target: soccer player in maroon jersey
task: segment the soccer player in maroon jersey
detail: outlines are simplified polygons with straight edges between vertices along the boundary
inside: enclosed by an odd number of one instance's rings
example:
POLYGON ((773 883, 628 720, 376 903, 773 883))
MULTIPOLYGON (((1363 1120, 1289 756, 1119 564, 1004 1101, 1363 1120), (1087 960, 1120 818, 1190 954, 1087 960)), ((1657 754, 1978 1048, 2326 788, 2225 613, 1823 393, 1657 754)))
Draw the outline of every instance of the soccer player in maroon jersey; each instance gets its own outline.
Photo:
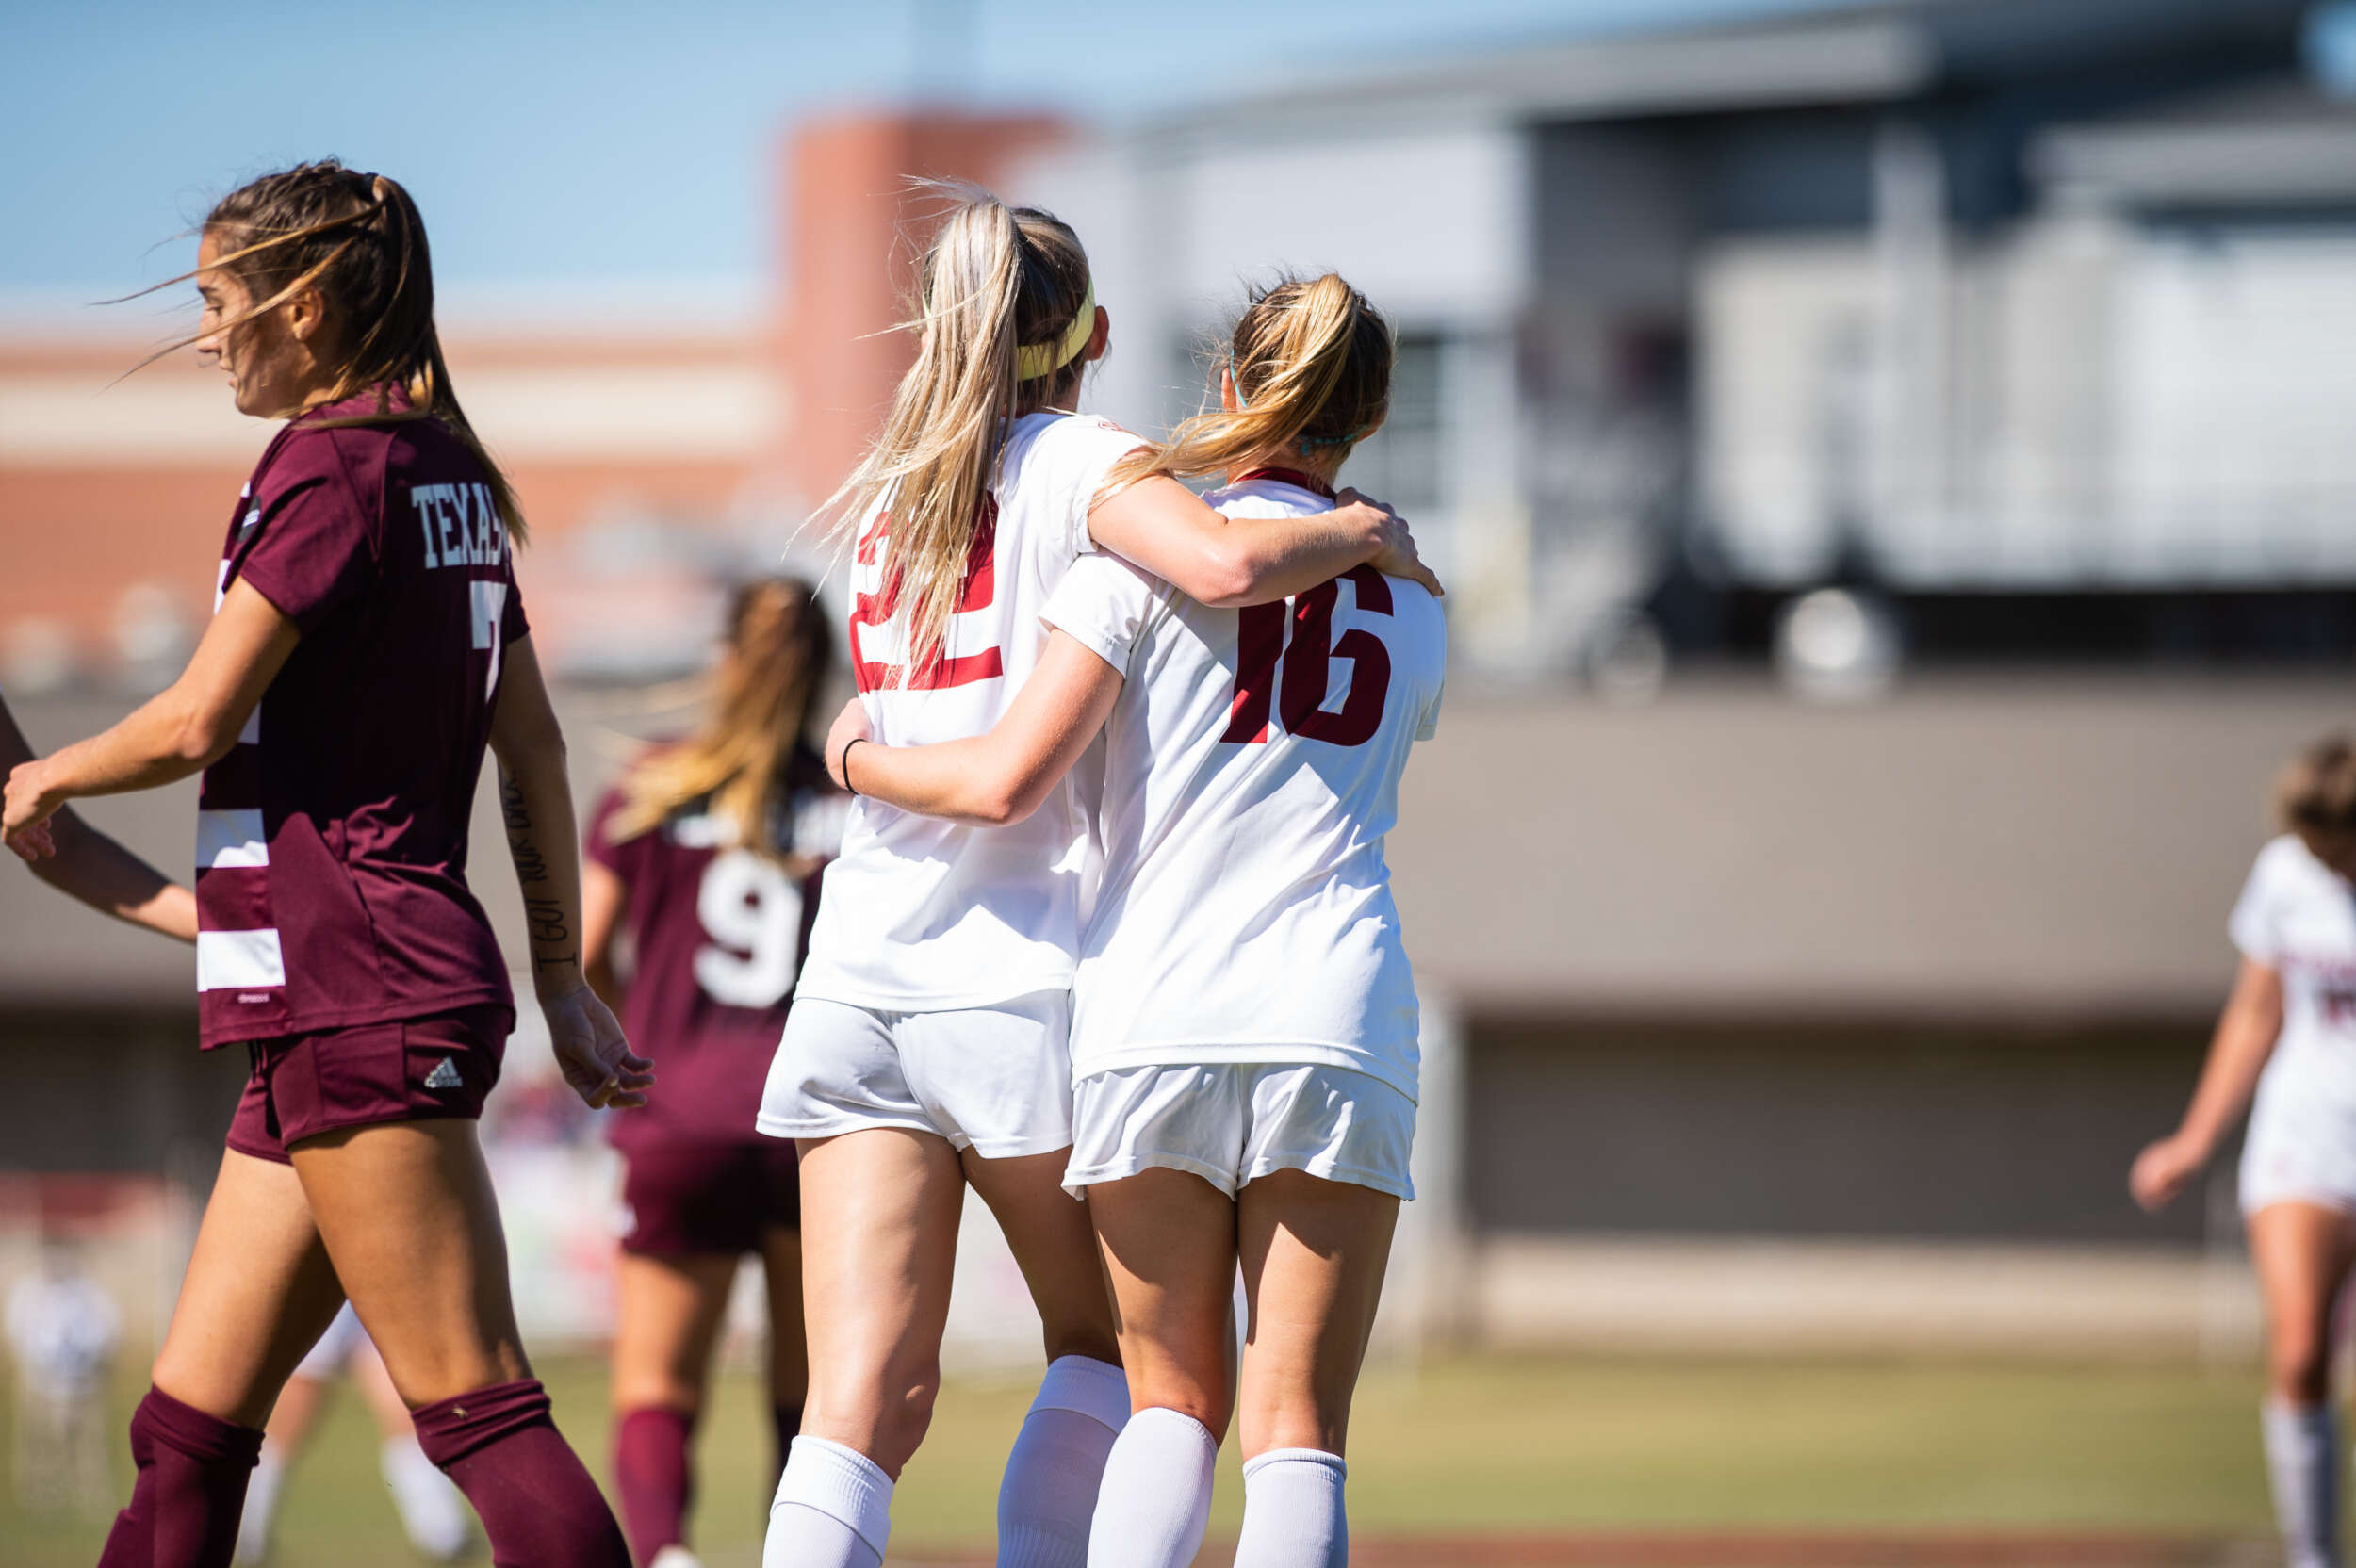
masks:
POLYGON ((195 276, 205 308, 194 347, 225 372, 240 412, 283 419, 231 516, 213 622, 175 684, 108 730, 11 772, 0 832, 21 849, 72 798, 154 787, 200 771, 197 959, 202 1044, 245 1046, 253 1066, 149 1390, 130 1426, 137 1484, 107 1542, 100 1568, 221 1568, 231 1560, 244 1493, 276 1392, 349 1296, 413 1414, 420 1445, 473 1502, 498 1563, 628 1568, 627 1547, 595 1483, 556 1429, 515 1329, 498 1210, 474 1128, 515 1018, 500 950, 464 877, 469 813, 485 745, 498 755, 507 833, 528 914, 534 987, 566 1080, 594 1106, 638 1106, 652 1080, 581 971, 578 859, 563 743, 515 589, 510 545, 522 517, 454 398, 434 325, 429 248, 417 209, 397 183, 325 161, 265 176, 228 195, 207 214, 195 276))
POLYGON ((798 1178, 794 1144, 760 1135, 752 1123, 794 986, 822 868, 838 851, 844 800, 803 735, 812 701, 831 664, 831 638, 811 587, 797 580, 767 579, 735 593, 705 723, 690 739, 644 754, 600 802, 591 827, 582 879, 586 973, 664 1077, 661 1098, 611 1128, 627 1170, 614 1359, 614 1474, 625 1525, 638 1561, 653 1568, 688 1568, 685 1520, 694 1484, 689 1447, 738 1263, 749 1251, 763 1260, 770 1315, 769 1381, 779 1464, 797 1431, 808 1378, 800 1282, 798 1178), (632 961, 617 973, 615 936, 626 932, 632 961))

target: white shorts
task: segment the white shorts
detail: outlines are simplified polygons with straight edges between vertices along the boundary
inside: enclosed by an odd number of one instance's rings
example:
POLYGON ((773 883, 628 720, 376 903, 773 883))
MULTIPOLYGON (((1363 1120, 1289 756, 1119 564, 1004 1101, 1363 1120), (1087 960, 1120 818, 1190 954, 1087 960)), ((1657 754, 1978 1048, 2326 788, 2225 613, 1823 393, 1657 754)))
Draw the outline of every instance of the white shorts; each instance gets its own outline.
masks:
POLYGON ((2247 1216, 2276 1202, 2299 1201, 2356 1213, 2356 1119, 2320 1097, 2313 1099, 2261 1092, 2250 1117, 2239 1169, 2238 1194, 2241 1210, 2247 1216))
POLYGON ((1408 1200, 1414 1197, 1409 1167, 1417 1107, 1408 1095, 1372 1076, 1341 1067, 1299 1064, 1220 1064, 1121 1068, 1084 1077, 1075 1088, 1073 1150, 1062 1184, 1076 1197, 1090 1184, 1118 1180, 1154 1166, 1198 1174, 1231 1198, 1246 1184, 1278 1169, 1298 1169, 1317 1177, 1362 1185, 1408 1200))
POLYGON ((347 1301, 313 1348, 297 1366, 292 1375, 316 1380, 332 1380, 343 1373, 355 1351, 367 1342, 367 1336, 351 1304, 347 1301))
POLYGON ((892 1013, 817 998, 794 1002, 767 1081, 756 1127, 772 1137, 822 1138, 868 1128, 895 1127, 937 1134, 960 1151, 970 1147, 986 1159, 1054 1153, 1072 1142, 1069 1040, 1071 992, 1041 991, 985 1008, 892 1013))

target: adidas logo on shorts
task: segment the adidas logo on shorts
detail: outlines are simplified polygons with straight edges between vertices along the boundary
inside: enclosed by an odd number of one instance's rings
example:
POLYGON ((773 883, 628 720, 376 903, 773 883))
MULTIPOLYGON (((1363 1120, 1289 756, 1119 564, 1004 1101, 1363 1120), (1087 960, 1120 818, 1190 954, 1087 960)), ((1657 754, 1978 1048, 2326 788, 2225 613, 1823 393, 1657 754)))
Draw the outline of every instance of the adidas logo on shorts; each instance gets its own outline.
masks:
POLYGON ((463 1078, 455 1067, 453 1058, 446 1056, 439 1063, 423 1080, 423 1086, 429 1089, 441 1090, 455 1089, 463 1086, 463 1078))

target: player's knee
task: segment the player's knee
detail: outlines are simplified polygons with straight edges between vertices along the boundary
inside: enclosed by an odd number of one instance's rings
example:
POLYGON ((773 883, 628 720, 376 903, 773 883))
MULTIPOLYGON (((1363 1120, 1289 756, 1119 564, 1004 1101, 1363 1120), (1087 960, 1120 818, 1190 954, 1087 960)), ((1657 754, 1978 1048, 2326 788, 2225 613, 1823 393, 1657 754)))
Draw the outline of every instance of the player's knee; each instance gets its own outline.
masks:
POLYGON ((2288 1331, 2278 1330, 2271 1338, 2268 1357, 2270 1392, 2279 1398, 2303 1404, 2318 1404, 2329 1396, 2329 1339, 2317 1332, 2303 1329, 2288 1331))
POLYGON ((801 1433, 839 1443, 864 1455, 894 1477, 921 1445, 928 1429, 939 1389, 939 1371, 937 1362, 910 1369, 887 1369, 882 1376, 851 1380, 839 1376, 815 1378, 802 1420, 801 1433))
POLYGON ((1127 1374, 1133 1408, 1164 1408, 1189 1416, 1216 1434, 1223 1434, 1234 1410, 1233 1390, 1222 1369, 1199 1373, 1167 1362, 1149 1370, 1131 1369, 1127 1374))
POLYGON ((699 1415, 702 1391, 697 1385, 673 1376, 616 1376, 611 1393, 612 1409, 618 1414, 639 1410, 662 1410, 683 1416, 692 1422, 699 1415))
POLYGON ((1108 1309, 1102 1321, 1065 1321, 1046 1325, 1043 1336, 1045 1355, 1050 1363, 1066 1356, 1081 1356, 1118 1366, 1121 1362, 1117 1338, 1113 1331, 1108 1309))

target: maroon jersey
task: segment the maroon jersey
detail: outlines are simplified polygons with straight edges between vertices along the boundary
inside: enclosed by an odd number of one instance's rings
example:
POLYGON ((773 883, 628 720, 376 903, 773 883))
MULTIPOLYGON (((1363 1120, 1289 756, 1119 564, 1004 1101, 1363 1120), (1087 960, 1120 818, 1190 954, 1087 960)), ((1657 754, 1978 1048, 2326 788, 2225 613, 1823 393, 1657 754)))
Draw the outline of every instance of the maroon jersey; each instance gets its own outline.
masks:
POLYGON ((650 830, 616 843, 612 825, 624 801, 618 786, 601 799, 588 833, 587 855, 623 881, 630 893, 626 924, 635 955, 623 1006, 623 1023, 633 1049, 655 1060, 659 1085, 644 1109, 608 1119, 614 1143, 625 1149, 685 1143, 765 1144, 753 1126, 769 1066, 780 1037, 818 900, 818 871, 839 849, 847 797, 831 788, 815 758, 794 770, 802 784, 782 806, 776 840, 810 868, 798 878, 773 858, 738 846, 732 821, 696 803, 650 830))
POLYGON ((243 580, 298 625, 302 637, 234 747, 205 772, 200 801, 196 882, 201 1031, 204 1046, 414 1018, 487 1003, 513 1009, 505 965, 483 913, 464 880, 468 822, 507 643, 526 633, 506 533, 481 465, 459 440, 433 420, 322 428, 319 421, 372 412, 374 393, 289 421, 266 449, 230 523, 218 593, 243 580))

